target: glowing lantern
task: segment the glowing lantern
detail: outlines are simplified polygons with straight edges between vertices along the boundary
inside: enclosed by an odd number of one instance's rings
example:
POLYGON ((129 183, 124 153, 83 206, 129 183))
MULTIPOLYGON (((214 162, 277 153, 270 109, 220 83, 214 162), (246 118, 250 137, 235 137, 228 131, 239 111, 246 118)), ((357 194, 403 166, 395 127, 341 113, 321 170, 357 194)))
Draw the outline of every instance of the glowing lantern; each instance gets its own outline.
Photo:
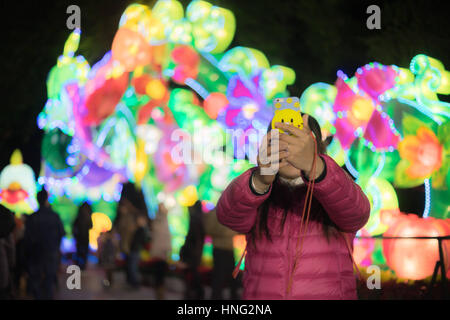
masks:
POLYGON ((151 61, 151 48, 142 35, 125 27, 121 27, 117 32, 113 41, 112 50, 113 59, 119 61, 126 71, 133 71, 138 66, 149 64, 151 61))
MULTIPOLYGON (((438 241, 434 239, 383 239, 383 251, 386 258, 387 265, 396 272, 396 275, 400 278, 415 280, 423 279, 432 275, 436 264, 439 259, 438 241)), ((450 219, 445 220, 430 218, 423 219, 413 214, 401 214, 396 217, 391 217, 391 224, 388 230, 384 234, 384 236, 405 237, 429 237, 450 235, 450 219)), ((448 258, 450 254, 450 245, 447 240, 442 242, 447 270, 450 268, 448 258)))
POLYGON ((136 159, 133 167, 135 180, 137 185, 140 186, 143 179, 148 170, 148 165, 147 156, 145 152, 145 142, 141 139, 138 138, 137 145, 136 155, 136 159))
POLYGON ((33 170, 28 165, 23 164, 22 155, 19 150, 15 150, 12 155, 10 160, 10 164, 4 168, 0 174, 0 204, 6 207, 19 215, 23 213, 30 214, 38 209, 38 205, 36 199, 36 184, 33 170))
POLYGON ((94 212, 91 216, 92 222, 92 227, 89 231, 89 242, 91 246, 94 250, 96 250, 98 246, 97 240, 99 236, 102 232, 106 232, 111 230, 112 227, 112 223, 110 219, 106 214, 98 212, 94 212))
POLYGON ((212 119, 216 119, 220 111, 224 109, 228 104, 228 100, 226 96, 224 94, 215 92, 217 93, 212 93, 205 99, 204 104, 204 109, 207 115, 212 119))
POLYGON ((196 187, 192 185, 188 186, 182 191, 180 196, 178 200, 179 200, 180 205, 188 207, 194 205, 197 200, 198 200, 198 196, 196 187))

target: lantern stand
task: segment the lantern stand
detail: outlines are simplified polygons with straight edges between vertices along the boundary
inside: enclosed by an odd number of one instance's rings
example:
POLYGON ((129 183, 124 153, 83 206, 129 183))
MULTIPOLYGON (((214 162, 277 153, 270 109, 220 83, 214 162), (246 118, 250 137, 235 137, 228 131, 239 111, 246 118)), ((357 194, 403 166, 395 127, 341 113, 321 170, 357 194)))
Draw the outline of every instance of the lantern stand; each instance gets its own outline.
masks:
POLYGON ((431 294, 431 291, 436 281, 436 278, 440 267, 441 273, 441 280, 443 296, 444 299, 447 299, 447 282, 444 257, 443 253, 442 244, 443 239, 444 240, 450 240, 450 236, 438 236, 440 237, 435 237, 438 241, 439 250, 439 254, 440 260, 436 262, 429 290, 429 294, 431 294))

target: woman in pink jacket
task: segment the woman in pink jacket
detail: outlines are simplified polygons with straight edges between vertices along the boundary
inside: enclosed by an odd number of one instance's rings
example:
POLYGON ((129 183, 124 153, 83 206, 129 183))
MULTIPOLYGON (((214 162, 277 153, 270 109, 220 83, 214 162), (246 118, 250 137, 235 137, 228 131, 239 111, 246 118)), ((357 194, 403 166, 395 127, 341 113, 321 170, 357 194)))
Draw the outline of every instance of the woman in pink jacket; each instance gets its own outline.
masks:
POLYGON ((279 164, 278 173, 269 175, 260 170, 273 164, 262 165, 260 161, 261 149, 258 158, 258 167, 250 169, 232 181, 221 196, 217 206, 217 216, 221 223, 238 232, 245 234, 248 243, 243 281, 244 290, 243 299, 357 299, 356 283, 350 251, 355 233, 368 221, 370 210, 369 201, 360 188, 350 177, 333 159, 326 155, 319 125, 314 118, 303 115, 305 126, 303 130, 284 123, 277 123, 275 127, 291 134, 280 133, 278 137, 271 130, 267 137, 276 144, 265 144, 268 157, 279 164), (300 229, 308 182, 315 179, 309 222, 306 229, 304 220, 302 233, 300 229), (316 155, 315 177, 311 177, 313 160, 316 155), (316 147, 311 132, 316 136, 316 147), (298 244, 304 241, 299 250, 298 244))

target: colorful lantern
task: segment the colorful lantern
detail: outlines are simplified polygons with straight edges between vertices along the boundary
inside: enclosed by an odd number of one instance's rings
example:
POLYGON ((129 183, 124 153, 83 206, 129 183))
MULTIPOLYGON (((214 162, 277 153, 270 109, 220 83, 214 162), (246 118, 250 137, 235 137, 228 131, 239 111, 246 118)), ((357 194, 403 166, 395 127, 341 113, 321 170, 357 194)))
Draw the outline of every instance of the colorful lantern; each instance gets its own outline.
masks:
POLYGON ((19 215, 24 214, 30 214, 34 212, 38 209, 38 204, 36 198, 36 183, 33 170, 28 165, 23 164, 22 155, 19 150, 15 150, 11 156, 10 160, 10 164, 3 169, 0 174, 0 204, 19 215))
MULTIPOLYGON (((438 241, 435 239, 383 239, 383 251, 386 258, 386 262, 389 267, 395 271, 397 277, 406 279, 417 280, 423 279, 432 275, 437 261, 439 260, 439 254, 438 241)), ((421 218, 413 214, 401 214, 392 218, 390 227, 383 235, 387 237, 427 237, 446 236, 450 235, 450 228, 449 219, 444 220, 432 218, 421 218)), ((447 240, 442 242, 446 269, 450 268, 448 257, 450 256, 450 245, 447 240)))

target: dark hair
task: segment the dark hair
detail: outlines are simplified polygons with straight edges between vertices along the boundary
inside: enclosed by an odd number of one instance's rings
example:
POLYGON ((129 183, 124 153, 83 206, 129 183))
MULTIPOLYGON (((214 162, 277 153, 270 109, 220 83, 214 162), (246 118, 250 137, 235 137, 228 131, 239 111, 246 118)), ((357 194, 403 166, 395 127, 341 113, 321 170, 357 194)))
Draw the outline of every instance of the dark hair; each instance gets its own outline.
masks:
POLYGON ((120 201, 119 199, 119 206, 120 206, 124 204, 124 202, 128 201, 137 209, 141 212, 146 214, 147 212, 147 208, 144 197, 142 191, 136 189, 135 185, 131 183, 127 183, 123 185, 120 201))
MULTIPOLYGON (((259 216, 251 231, 253 243, 254 246, 256 238, 263 236, 272 241, 271 235, 268 226, 268 215, 270 207, 276 207, 283 210, 283 214, 280 232, 282 231, 288 214, 292 205, 302 200, 300 198, 291 196, 295 193, 303 190, 306 195, 306 187, 305 185, 294 187, 285 185, 280 182, 279 175, 277 174, 272 186, 271 192, 268 198, 259 206, 258 211, 259 216)), ((313 196, 311 206, 310 221, 316 221, 322 224, 324 234, 328 240, 329 236, 332 232, 332 229, 336 227, 318 200, 313 196)), ((319 124, 316 119, 309 115, 308 120, 309 127, 315 136, 317 143, 318 154, 326 154, 326 145, 322 139, 321 129, 319 124)), ((302 213, 291 213, 300 215, 302 213)))
POLYGON ((47 199, 48 199, 48 194, 45 188, 43 187, 41 191, 37 194, 37 200, 39 204, 40 207, 45 207, 47 199))
POLYGON ((189 213, 194 214, 198 214, 203 213, 201 202, 200 200, 197 200, 192 206, 188 207, 189 213))

